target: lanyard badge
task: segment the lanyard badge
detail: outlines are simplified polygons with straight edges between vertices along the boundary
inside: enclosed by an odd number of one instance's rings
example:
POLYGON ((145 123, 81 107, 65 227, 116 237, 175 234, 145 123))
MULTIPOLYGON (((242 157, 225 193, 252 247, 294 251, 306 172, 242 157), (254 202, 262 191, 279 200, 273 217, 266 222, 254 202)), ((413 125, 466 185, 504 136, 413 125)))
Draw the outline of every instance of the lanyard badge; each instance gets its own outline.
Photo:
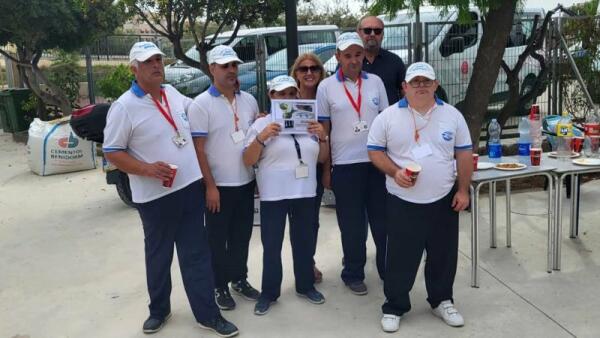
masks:
POLYGON ((161 96, 163 101, 164 101, 168 111, 165 111, 161 104, 154 98, 152 99, 160 113, 164 116, 168 123, 174 128, 176 135, 172 137, 173 143, 179 148, 181 148, 187 144, 187 140, 182 136, 177 127, 172 116, 169 104, 164 90, 161 90, 161 96))
POLYGON ((300 146, 295 136, 296 135, 291 134, 292 138, 293 138, 299 163, 295 170, 295 175, 296 179, 308 178, 309 176, 309 168, 307 164, 303 162, 301 152, 300 146))
POLYGON ((358 117, 358 123, 353 124, 352 128, 354 133, 356 134, 364 132, 368 130, 368 123, 362 119, 361 113, 362 95, 361 91, 362 87, 362 78, 359 74, 358 83, 358 96, 356 102, 349 91, 346 86, 344 76, 342 71, 340 68, 340 74, 344 80, 342 82, 344 89, 346 95, 352 106, 356 112, 358 117))

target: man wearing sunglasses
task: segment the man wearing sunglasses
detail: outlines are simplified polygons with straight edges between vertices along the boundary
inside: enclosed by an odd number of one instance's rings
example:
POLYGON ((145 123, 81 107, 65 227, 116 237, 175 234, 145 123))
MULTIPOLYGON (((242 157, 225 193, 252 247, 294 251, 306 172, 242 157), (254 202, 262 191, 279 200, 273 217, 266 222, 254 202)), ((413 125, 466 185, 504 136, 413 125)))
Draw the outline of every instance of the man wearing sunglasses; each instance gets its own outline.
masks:
POLYGON ((198 160, 203 174, 206 200, 206 224, 215 280, 215 300, 221 310, 233 310, 236 304, 229 291, 229 282, 234 291, 247 300, 256 301, 260 293, 247 282, 247 264, 249 244, 253 228, 255 179, 253 169, 243 164, 242 157, 245 135, 249 127, 257 117, 258 107, 256 100, 249 93, 239 91, 238 66, 242 62, 230 46, 220 45, 212 49, 208 55, 209 70, 214 79, 210 88, 195 98, 189 109, 190 126, 198 160))
POLYGON ((426 250, 425 281, 428 298, 433 314, 450 326, 456 327, 464 325, 463 318, 453 305, 453 285, 457 267, 459 213, 469 205, 469 189, 472 172, 472 143, 467 125, 462 115, 457 109, 435 97, 435 90, 439 86, 433 69, 428 63, 418 62, 408 67, 403 85, 406 96, 395 105, 391 106, 376 117, 370 130, 367 146, 372 163, 386 174, 386 186, 387 190, 386 213, 387 248, 384 290, 386 300, 382 307, 383 315, 381 324, 384 331, 391 332, 398 330, 401 316, 411 309, 409 293, 413 286, 424 252, 426 250), (406 167, 421 167, 416 176, 407 174, 406 167))
POLYGON ((401 86, 405 76, 406 69, 401 57, 380 47, 384 36, 384 24, 382 20, 375 16, 366 16, 360 20, 357 28, 357 32, 363 41, 365 52, 365 57, 363 63, 363 70, 377 75, 383 80, 385 87, 389 103, 393 104, 399 101, 402 96, 401 92, 402 90, 401 86))

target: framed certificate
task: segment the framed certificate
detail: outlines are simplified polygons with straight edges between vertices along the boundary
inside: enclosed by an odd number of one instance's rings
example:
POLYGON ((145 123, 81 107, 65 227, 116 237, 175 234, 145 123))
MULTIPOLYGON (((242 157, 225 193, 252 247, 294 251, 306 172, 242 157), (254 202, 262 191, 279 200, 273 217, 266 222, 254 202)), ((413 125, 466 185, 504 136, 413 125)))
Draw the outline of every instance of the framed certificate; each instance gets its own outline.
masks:
POLYGON ((281 125, 281 134, 304 134, 308 133, 307 128, 310 121, 317 121, 318 114, 316 100, 271 100, 271 120, 281 125))

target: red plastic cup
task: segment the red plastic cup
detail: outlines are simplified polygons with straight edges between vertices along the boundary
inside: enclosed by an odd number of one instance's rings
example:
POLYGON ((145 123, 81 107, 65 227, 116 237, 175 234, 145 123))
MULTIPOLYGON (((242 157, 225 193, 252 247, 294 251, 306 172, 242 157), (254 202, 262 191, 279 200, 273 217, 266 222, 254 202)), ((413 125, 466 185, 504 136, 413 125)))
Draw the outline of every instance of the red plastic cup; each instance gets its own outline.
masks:
POLYGON ((530 157, 531 165, 534 166, 540 166, 542 154, 542 149, 540 148, 530 148, 530 157))
POLYGON ((172 185, 178 169, 177 165, 169 164, 169 166, 171 170, 171 174, 169 179, 163 181, 163 186, 168 188, 172 187, 172 185))
POLYGON ((591 136, 600 135, 600 123, 584 123, 584 132, 586 136, 591 136))
POLYGON ((475 172, 478 168, 478 163, 479 155, 475 153, 473 155, 472 153, 473 161, 473 169, 475 172))
POLYGON ((579 153, 582 151, 584 142, 584 137, 574 136, 572 139, 571 144, 571 148, 573 152, 579 153))
POLYGON ((405 174, 410 177, 413 182, 415 182, 421 170, 422 169, 420 165, 416 163, 410 163, 412 164, 408 164, 405 168, 405 174))

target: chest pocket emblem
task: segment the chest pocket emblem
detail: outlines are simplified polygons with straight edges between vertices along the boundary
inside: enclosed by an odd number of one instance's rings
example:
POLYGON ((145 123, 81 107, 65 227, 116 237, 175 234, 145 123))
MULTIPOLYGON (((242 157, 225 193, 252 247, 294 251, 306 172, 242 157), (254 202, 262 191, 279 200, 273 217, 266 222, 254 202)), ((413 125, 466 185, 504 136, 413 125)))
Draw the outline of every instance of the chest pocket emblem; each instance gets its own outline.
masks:
POLYGON ((372 100, 372 102, 375 106, 379 106, 379 97, 374 97, 370 100, 372 100))
POLYGON ((444 131, 442 134, 442 138, 447 141, 451 141, 453 139, 454 133, 450 131, 444 131))

